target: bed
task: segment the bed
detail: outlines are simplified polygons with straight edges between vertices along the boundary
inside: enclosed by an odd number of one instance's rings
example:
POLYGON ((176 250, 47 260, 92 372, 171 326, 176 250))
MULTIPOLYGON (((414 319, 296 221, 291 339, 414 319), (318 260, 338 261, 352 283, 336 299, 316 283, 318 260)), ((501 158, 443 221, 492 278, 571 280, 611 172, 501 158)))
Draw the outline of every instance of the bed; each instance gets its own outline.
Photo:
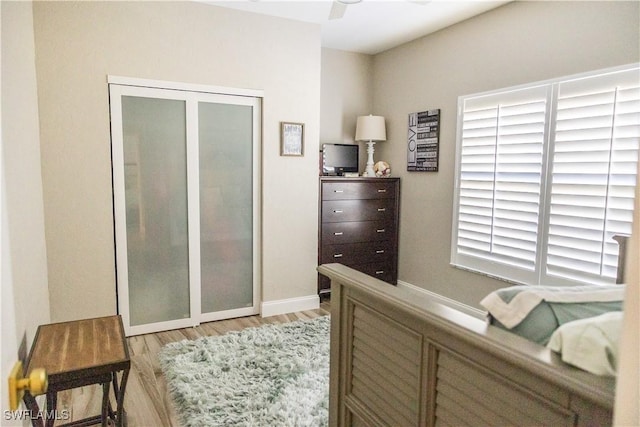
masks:
POLYGON ((543 425, 558 426, 611 425, 614 399, 615 377, 595 375, 565 364, 556 353, 541 345, 402 288, 392 286, 340 264, 326 264, 318 267, 318 271, 331 279, 331 316, 330 425, 415 426, 464 426, 543 425))

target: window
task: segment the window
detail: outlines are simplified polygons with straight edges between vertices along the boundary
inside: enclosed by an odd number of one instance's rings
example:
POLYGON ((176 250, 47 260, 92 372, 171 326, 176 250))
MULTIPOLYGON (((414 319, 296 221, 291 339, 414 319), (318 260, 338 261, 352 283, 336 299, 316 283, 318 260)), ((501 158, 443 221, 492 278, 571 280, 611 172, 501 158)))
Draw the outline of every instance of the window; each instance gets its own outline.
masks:
POLYGON ((459 99, 455 197, 451 264, 517 283, 555 285, 590 283, 614 283, 617 269, 618 245, 612 238, 616 234, 631 234, 631 229, 640 139, 640 69, 636 65, 476 95, 464 96, 459 99))

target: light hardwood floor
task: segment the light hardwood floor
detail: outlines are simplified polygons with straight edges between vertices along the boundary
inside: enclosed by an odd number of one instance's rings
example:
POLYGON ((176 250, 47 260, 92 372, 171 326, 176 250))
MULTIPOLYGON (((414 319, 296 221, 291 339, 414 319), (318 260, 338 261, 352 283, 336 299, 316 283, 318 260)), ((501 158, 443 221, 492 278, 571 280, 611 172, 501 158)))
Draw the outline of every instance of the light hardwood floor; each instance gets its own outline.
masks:
MULTIPOLYGON (((263 318, 259 316, 253 316, 206 323, 194 328, 188 328, 144 335, 135 336, 127 338, 131 360, 131 368, 125 396, 125 408, 127 415, 127 426, 134 427, 179 426, 178 418, 174 410, 158 360, 157 355, 165 344, 186 339, 195 339, 205 336, 214 336, 250 327, 276 323, 285 323, 301 319, 308 319, 330 314, 330 303, 325 301, 319 309, 263 318)), ((58 396, 58 411, 69 409, 73 418, 64 422, 72 421, 99 414, 101 405, 102 392, 100 386, 90 386, 61 392, 58 396)))

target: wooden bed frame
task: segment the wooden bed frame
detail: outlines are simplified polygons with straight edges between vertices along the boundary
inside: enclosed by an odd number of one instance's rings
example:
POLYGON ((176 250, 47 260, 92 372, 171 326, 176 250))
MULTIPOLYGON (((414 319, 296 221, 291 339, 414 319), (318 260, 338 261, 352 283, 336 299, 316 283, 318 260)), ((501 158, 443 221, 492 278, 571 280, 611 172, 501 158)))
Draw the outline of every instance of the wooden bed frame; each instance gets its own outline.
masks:
POLYGON ((463 426, 545 425, 562 426, 611 425, 614 399, 615 378, 597 376, 564 364, 557 355, 544 347, 461 312, 434 302, 427 297, 405 289, 395 287, 340 264, 326 264, 318 267, 318 271, 331 279, 331 315, 330 426, 436 426, 440 425, 463 426))

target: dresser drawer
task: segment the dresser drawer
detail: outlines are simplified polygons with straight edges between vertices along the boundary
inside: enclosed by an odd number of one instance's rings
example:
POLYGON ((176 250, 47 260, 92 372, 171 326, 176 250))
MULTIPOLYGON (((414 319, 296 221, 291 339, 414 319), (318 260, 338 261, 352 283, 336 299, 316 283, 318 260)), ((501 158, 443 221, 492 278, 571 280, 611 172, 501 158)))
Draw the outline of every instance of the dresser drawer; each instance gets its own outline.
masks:
POLYGON ((357 221, 355 222, 325 223, 322 228, 322 233, 321 237, 323 245, 327 245, 364 242, 389 240, 393 238, 395 231, 393 222, 389 221, 357 221))
POLYGON ((383 241, 332 245, 323 245, 322 250, 320 264, 331 263, 340 263, 348 266, 352 266, 357 264, 389 262, 393 260, 394 255, 393 242, 388 241, 383 241))
POLYGON ((322 222, 328 222, 357 221, 384 220, 392 220, 395 216, 395 200, 391 199, 358 199, 354 200, 340 200, 326 201, 322 202, 322 222))
MULTIPOLYGON (((393 262, 391 261, 360 264, 348 264, 336 261, 383 281, 396 286, 396 273, 393 267, 393 262)), ((327 277, 320 274, 318 278, 319 289, 320 293, 329 291, 331 286, 330 279, 327 277)))
POLYGON ((366 264, 354 265, 353 268, 378 279, 395 285, 393 280, 394 274, 391 261, 386 263, 370 263, 366 264))
POLYGON ((370 181, 366 182, 323 182, 321 186, 321 200, 327 200, 365 199, 375 199, 379 198, 396 199, 396 182, 383 179, 379 179, 374 182, 370 181))

